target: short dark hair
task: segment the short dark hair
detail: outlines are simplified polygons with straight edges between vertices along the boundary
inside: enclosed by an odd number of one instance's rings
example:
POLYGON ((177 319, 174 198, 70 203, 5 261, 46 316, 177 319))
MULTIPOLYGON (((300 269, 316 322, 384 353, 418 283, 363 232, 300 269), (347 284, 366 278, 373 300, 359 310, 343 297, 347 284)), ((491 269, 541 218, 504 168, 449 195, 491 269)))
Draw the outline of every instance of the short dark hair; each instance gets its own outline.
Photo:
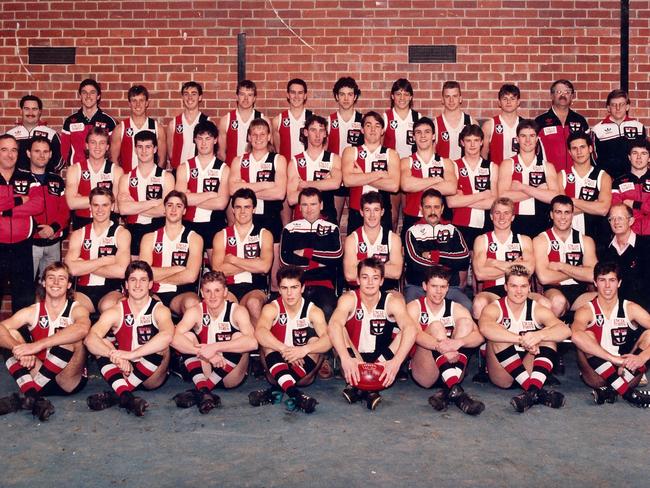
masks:
POLYGON ((297 78, 295 78, 288 81, 286 90, 288 94, 289 93, 290 87, 291 85, 296 84, 300 85, 304 90, 305 93, 308 93, 307 84, 303 79, 297 78))
MULTIPOLYGON (((303 129, 309 129, 310 125, 317 124, 322 125, 327 131, 328 125, 328 121, 323 117, 316 114, 313 114, 306 118, 303 129)), ((301 129, 299 136, 300 141, 301 141, 306 149, 308 146, 308 138, 303 132, 301 129)), ((327 140, 327 133, 323 141, 323 145, 326 146, 327 140)))
POLYGON ((235 201, 238 199, 248 199, 252 201, 254 208, 257 204, 257 198, 255 193, 251 188, 245 187, 246 188, 241 188, 234 192, 231 198, 231 207, 234 208, 235 201))
MULTIPOLYGON (((414 95, 413 87, 411 83, 408 79, 404 78, 398 78, 393 84, 391 88, 391 95, 392 95, 400 90, 404 90, 412 96, 414 95)), ((391 97, 391 108, 394 107, 394 102, 391 97)), ((411 100, 408 107, 412 107, 413 101, 411 100)))
POLYGON ((332 90, 335 99, 338 99, 338 92, 343 88, 349 88, 353 90, 355 98, 355 103, 361 95, 361 91, 355 79, 351 77, 340 77, 334 85, 332 90))
POLYGON ((610 273, 614 273, 619 281, 621 278, 620 273, 620 269, 617 263, 611 261, 607 261, 603 262, 600 261, 595 264, 594 269, 594 281, 596 281, 599 276, 602 276, 610 273))
POLYGON ((181 94, 186 90, 190 88, 196 88, 200 97, 203 93, 203 88, 201 84, 197 82, 193 81, 187 81, 182 84, 181 89, 181 94))
POLYGON ((244 88, 252 90, 254 94, 254 96, 257 96, 257 87, 255 83, 253 81, 245 79, 238 82, 236 89, 236 94, 239 94, 240 89, 244 88))
POLYGON ((89 78, 83 80, 80 84, 78 88, 78 93, 81 94, 82 89, 87 86, 92 86, 97 92, 98 96, 101 96, 101 85, 96 80, 89 78))
POLYGON ((145 271, 150 281, 153 281, 154 279, 153 271, 151 267, 146 261, 140 260, 135 260, 130 262, 125 271, 125 276, 124 281, 127 282, 132 273, 138 270, 145 271))
POLYGON ((97 186, 91 190, 89 194, 89 202, 92 203, 93 198, 96 196, 105 196, 110 199, 111 203, 115 203, 115 197, 112 191, 105 187, 97 186))
POLYGON ((462 141, 465 137, 474 136, 478 137, 482 140, 484 140, 484 133, 480 126, 476 124, 469 125, 465 125, 461 131, 459 135, 459 141, 462 141))
POLYGON ((143 85, 134 85, 129 88, 129 89, 127 93, 127 100, 131 100, 131 98, 140 95, 144 95, 146 100, 150 99, 149 98, 149 93, 147 88, 143 85))
POLYGON ((143 130, 135 134, 134 138, 134 147, 139 142, 149 141, 153 143, 154 147, 158 147, 158 143, 156 135, 154 132, 147 130, 143 130))
POLYGON ((572 199, 569 197, 565 195, 559 194, 552 198, 550 202, 550 208, 552 212, 553 210, 555 205, 566 205, 570 206, 572 210, 574 209, 574 205, 572 199))
POLYGON ((26 95, 22 97, 20 101, 19 106, 21 109, 24 107, 25 102, 30 101, 34 101, 37 103, 39 110, 43 110, 43 103, 41 99, 37 96, 33 95, 29 94, 31 95, 26 95))
MULTIPOLYGON (((60 261, 55 261, 48 265, 43 271, 41 278, 44 282, 47 273, 59 270, 64 270, 68 277, 69 284, 72 280, 71 273, 68 266, 64 262, 60 261)), ((44 285, 38 284, 36 291, 36 298, 40 301, 45 301, 46 295, 44 285)), ((66 295, 66 299, 70 301, 74 300, 75 294, 75 290, 71 287, 67 289, 66 295)))
POLYGON ((503 84, 499 90, 498 95, 498 99, 499 99, 508 94, 512 95, 519 99, 521 98, 521 93, 519 87, 513 84, 503 84))
POLYGON ((505 282, 507 283, 511 276, 520 276, 525 277, 529 279, 531 275, 527 268, 525 266, 517 264, 510 267, 510 268, 505 274, 505 282))
POLYGON ((323 201, 322 196, 322 192, 318 189, 314 187, 307 187, 300 191, 300 192, 298 196, 298 205, 300 204, 302 197, 310 197, 317 196, 320 203, 321 202, 323 201))
POLYGON ((364 205, 368 204, 379 203, 381 208, 384 209, 384 204, 383 199, 381 195, 378 191, 371 191, 362 195, 360 201, 360 206, 361 210, 363 210, 364 205))
POLYGON ((525 129, 530 129, 534 130, 535 134, 539 134, 539 127, 535 120, 531 119, 522 119, 518 124, 516 128, 516 135, 519 136, 520 132, 525 129))
POLYGON ((436 264, 426 269, 425 278, 423 283, 428 283, 432 278, 437 278, 445 280, 449 282, 451 278, 451 270, 447 266, 436 264))
POLYGON ((279 268, 276 274, 276 280, 279 285, 283 279, 294 279, 299 281, 303 286, 304 282, 304 274, 303 270, 299 267, 294 265, 287 265, 279 268))
POLYGON ((559 79, 555 81, 554 81, 550 88, 550 93, 553 94, 557 85, 560 84, 566 85, 571 91, 571 93, 574 93, 575 89, 574 90, 574 86, 569 80, 565 79, 559 79))
POLYGON ((96 135, 101 136, 106 138, 110 146, 110 135, 107 129, 103 127, 96 126, 92 126, 89 130, 86 135, 85 140, 86 144, 88 142, 91 135, 96 135))
POLYGON ((212 282, 216 282, 221 283, 224 288, 227 287, 227 279, 224 273, 220 271, 208 271, 202 275, 201 280, 201 287, 206 284, 212 282))
POLYGON ((432 130, 435 135, 435 125, 433 121, 433 120, 428 117, 425 116, 418 119, 413 125, 413 131, 422 125, 425 125, 429 126, 432 130))
POLYGON ((49 149, 51 150, 51 142, 47 137, 39 135, 31 137, 28 141, 27 149, 31 151, 32 147, 35 143, 45 143, 47 144, 49 149))
POLYGON ((362 267, 368 267, 372 269, 375 269, 380 271, 381 278, 383 279, 385 275, 385 267, 383 262, 376 257, 372 257, 366 258, 358 262, 357 267, 357 277, 360 277, 362 267))
POLYGON ((444 93, 445 90, 450 89, 458 89, 460 94, 461 90, 461 87, 459 82, 454 80, 448 80, 443 83, 441 92, 444 93))
POLYGON ((180 199, 185 207, 187 208, 188 204, 187 197, 185 193, 180 191, 175 190, 171 190, 165 197, 163 201, 163 203, 165 206, 170 199, 175 197, 180 199))
POLYGON ((629 142, 628 151, 628 155, 631 154, 632 150, 635 148, 642 148, 646 150, 650 153, 650 141, 642 137, 639 137, 634 139, 629 142))
POLYGON ((628 92, 624 90, 620 89, 615 89, 610 92, 607 97, 606 102, 606 106, 610 105, 611 100, 618 98, 625 98, 627 104, 629 104, 630 100, 628 92))
POLYGON ((383 118, 378 112, 374 111, 368 111, 363 115, 362 120, 362 126, 364 126, 368 118, 373 118, 378 122, 379 122, 382 128, 385 128, 385 123, 383 118))
POLYGON ((13 135, 6 133, 0 135, 0 141, 7 139, 9 139, 13 140, 16 145, 18 144, 17 140, 13 135))
POLYGON ((204 120, 199 122, 194 128, 193 135, 193 139, 197 137, 198 135, 206 133, 210 135, 216 139, 218 136, 218 128, 213 122, 208 120, 204 120))
POLYGON ((423 192, 420 198, 420 206, 423 206, 423 201, 427 198, 433 197, 438 198, 442 201, 443 205, 446 203, 442 194, 439 190, 433 188, 429 188, 423 192))
POLYGON ((570 146, 573 141, 580 140, 584 140, 587 144, 588 146, 592 146, 592 141, 590 136, 584 132, 582 131, 579 131, 575 132, 571 132, 567 138, 567 148, 570 149, 570 146))

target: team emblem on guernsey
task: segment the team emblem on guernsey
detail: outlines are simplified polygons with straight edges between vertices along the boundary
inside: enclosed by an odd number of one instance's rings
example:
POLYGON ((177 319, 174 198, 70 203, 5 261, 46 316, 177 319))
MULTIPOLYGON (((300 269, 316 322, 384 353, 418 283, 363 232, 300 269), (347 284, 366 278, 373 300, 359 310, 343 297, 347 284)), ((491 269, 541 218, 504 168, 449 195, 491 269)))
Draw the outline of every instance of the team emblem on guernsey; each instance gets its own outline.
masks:
POLYGON ((541 184, 543 180, 544 174, 543 172, 536 172, 538 171, 529 173, 529 181, 531 185, 532 186, 536 187, 540 185, 541 184))
POLYGON ((578 266, 580 262, 581 254, 582 253, 567 253, 566 255, 566 259, 567 263, 573 266, 578 266))
POLYGON ((250 165, 250 160, 248 159, 242 159, 241 163, 241 167, 244 168, 248 168, 250 165))
POLYGON ((429 170, 429 177, 443 177, 444 168, 440 166, 432 166, 429 170))
POLYGON ((551 249, 554 251, 558 251, 560 247, 559 242, 556 240, 552 240, 551 243, 551 249))
POLYGON ((238 129, 238 125, 239 125, 237 120, 233 120, 230 125, 231 127, 231 129, 236 130, 238 129))
POLYGON ((233 235, 232 237, 228 237, 228 245, 231 246, 235 246, 237 244, 236 239, 233 235))
POLYGON ((442 140, 446 142, 449 141, 450 137, 448 132, 446 131, 444 132, 442 132, 441 136, 442 140))
POLYGON ((643 183, 643 191, 646 192, 650 192, 650 180, 645 180, 643 183))
POLYGON ((38 324, 41 328, 46 329, 48 328, 49 324, 49 320, 47 316, 41 316, 39 319, 38 324))
POLYGON ((489 251, 494 253, 497 252, 498 246, 496 242, 491 242, 488 247, 489 251))
POLYGON ((124 317, 124 321, 127 326, 132 327, 134 323, 134 318, 133 314, 128 314, 124 317))
POLYGON ((501 124, 497 124, 495 127, 495 132, 498 134, 502 134, 504 131, 503 125, 501 124))
POLYGON ((204 180, 204 191, 209 192, 217 192, 219 187, 219 180, 216 178, 209 178, 204 180))
POLYGON ((210 323, 211 322, 211 318, 209 314, 208 313, 204 313, 203 315, 202 313, 202 324, 207 327, 210 323))
POLYGON ((573 173, 569 173, 567 176, 567 181, 571 183, 575 182, 575 175, 573 173))
POLYGON ((579 198, 586 201, 591 201, 595 199, 596 192, 595 188, 583 187, 580 192, 579 198))
POLYGON ((357 320, 363 320, 364 314, 363 310, 361 309, 357 309, 355 313, 355 316, 357 320))
POLYGON ((460 169, 460 175, 463 177, 467 177, 468 175, 468 170, 464 167, 460 169))
POLYGON ((302 328, 300 329, 295 329, 292 331, 293 335, 293 342, 295 346, 303 346, 307 344, 308 335, 308 331, 307 328, 302 328))
POLYGON ((183 133, 183 126, 184 125, 180 124, 176 126, 176 133, 181 134, 183 133))
POLYGON ((172 265, 175 266, 185 266, 187 262, 188 254, 188 252, 182 251, 176 251, 172 253, 172 265))
POLYGON ((288 118, 284 118, 282 122, 284 127, 289 127, 290 125, 290 119, 288 118))
POLYGON ((637 138, 639 135, 638 131, 636 127, 624 127, 624 134, 626 138, 631 139, 637 138))
POLYGON ((627 335, 627 326, 622 328, 615 328, 611 330, 612 345, 616 346, 621 346, 625 344, 627 335))
POLYGON ((361 152, 360 150, 359 156, 363 159, 365 159, 366 158, 368 154, 366 150, 362 150, 361 152))
POLYGON ((134 131, 133 128, 129 127, 126 131, 126 135, 129 137, 132 137, 134 135, 134 131))
POLYGON ((373 335, 381 335, 383 332, 385 324, 385 320, 379 319, 373 319, 371 320, 370 321, 370 333, 373 335))
POLYGON ((281 313, 280 315, 279 313, 278 320, 279 324, 284 325, 286 325, 288 321, 288 317, 286 313, 281 313))
POLYGON ((503 326, 507 329, 509 329, 511 325, 511 320, 509 317, 505 317, 504 319, 503 317, 503 326))
POLYGON ((390 126, 394 131, 397 128, 398 124, 399 123, 395 120, 391 120, 390 122, 390 126))
POLYGON ((17 180, 14 182, 14 186, 15 192, 21 194, 26 193, 29 185, 27 180, 17 180))
POLYGON ((91 249, 92 243, 91 239, 84 239, 83 243, 83 247, 86 251, 87 250, 91 249))
POLYGON ((91 174, 89 170, 83 170, 81 174, 81 178, 84 180, 90 180, 91 174))
POLYGON ((365 242, 361 242, 360 244, 359 242, 359 250, 361 253, 365 253, 367 250, 367 246, 365 242))
POLYGON ((436 237, 436 241, 440 243, 445 243, 449 241, 451 237, 451 232, 447 229, 441 229, 437 232, 436 237))
POLYGON ((603 314, 597 314, 596 317, 596 324, 600 327, 602 327, 604 323, 605 319, 603 314))
POLYGON ((138 344, 144 344, 150 341, 153 336, 153 327, 150 325, 145 325, 137 328, 138 344))
POLYGON ((305 158, 302 158, 298 159, 297 163, 299 167, 305 167, 306 165, 306 160, 305 158))
POLYGON ((138 185, 138 178, 136 177, 133 177, 129 178, 129 185, 132 187, 137 187, 138 185))
POLYGON ((334 119, 332 122, 331 126, 333 129, 337 129, 339 127, 339 123, 338 119, 334 119))
POLYGON ((416 159, 413 163, 413 168, 417 170, 419 170, 421 169, 421 165, 420 161, 416 159))
POLYGON ((331 233, 332 229, 330 226, 326 226, 319 224, 318 226, 317 224, 316 232, 318 236, 323 236, 327 235, 331 233))
POLYGON ((152 185, 147 185, 146 190, 146 199, 149 200, 158 199, 162 198, 162 185, 158 184, 150 184, 152 185))
POLYGON ((154 246, 154 252, 158 253, 158 254, 162 253, 163 249, 163 245, 162 242, 156 242, 154 246))
POLYGON ((581 130, 581 124, 578 122, 570 122, 569 124, 571 132, 577 132, 581 130))
POLYGON ((429 321, 429 316, 427 312, 421 312, 419 322, 420 320, 420 324, 426 325, 429 321))
POLYGON ((522 173, 523 169, 523 168, 520 163, 517 163, 514 168, 515 172, 520 173, 522 173))
POLYGON ((199 172, 198 168, 192 168, 190 172, 190 177, 194 179, 198 178, 199 174, 199 172))
POLYGON ((476 175, 475 180, 475 186, 478 191, 483 191, 489 188, 489 176, 487 175, 476 175))
POLYGON ((254 258, 259 256, 259 244, 257 243, 250 243, 244 245, 244 252, 245 258, 254 258))

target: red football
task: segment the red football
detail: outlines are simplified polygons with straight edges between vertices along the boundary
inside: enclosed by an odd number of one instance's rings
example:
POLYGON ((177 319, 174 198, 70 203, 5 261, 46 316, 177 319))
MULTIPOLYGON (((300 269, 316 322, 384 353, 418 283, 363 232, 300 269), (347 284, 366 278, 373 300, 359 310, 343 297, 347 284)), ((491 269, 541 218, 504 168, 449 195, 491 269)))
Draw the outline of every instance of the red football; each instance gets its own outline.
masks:
POLYGON ((356 387, 365 391, 379 391, 385 389, 385 388, 379 378, 383 372, 384 366, 378 363, 359 363, 358 367, 360 375, 360 380, 356 387))

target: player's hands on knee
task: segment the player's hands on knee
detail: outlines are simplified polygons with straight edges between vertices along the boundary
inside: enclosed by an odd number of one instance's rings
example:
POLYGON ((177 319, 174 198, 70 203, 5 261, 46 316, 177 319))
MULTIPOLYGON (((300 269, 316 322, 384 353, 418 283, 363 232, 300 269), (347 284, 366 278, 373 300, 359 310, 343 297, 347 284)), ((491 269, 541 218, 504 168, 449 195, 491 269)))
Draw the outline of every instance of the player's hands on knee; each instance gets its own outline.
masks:
POLYGON ((43 348, 37 343, 26 343, 24 344, 20 344, 12 348, 12 353, 16 359, 20 360, 24 356, 34 356, 40 352, 43 348))
POLYGON ((538 346, 542 339, 534 332, 529 332, 523 334, 519 336, 519 345, 525 349, 529 352, 533 354, 539 354, 539 348, 538 346))
POLYGON ((24 355, 19 358, 17 358, 22 367, 26 368, 26 369, 30 370, 36 366, 36 356, 34 355, 24 355))
POLYGON ((463 345, 459 340, 447 338, 444 338, 439 341, 437 348, 438 352, 445 355, 448 353, 457 353, 458 349, 463 345))
POLYGON ((631 354, 626 354, 620 357, 623 359, 622 366, 633 372, 635 371, 645 364, 643 360, 637 355, 631 354))
POLYGON ((360 375, 359 371, 358 366, 361 362, 358 358, 345 358, 341 357, 341 366, 346 382, 351 385, 355 386, 359 383, 360 379, 360 375))
POLYGON ((197 357, 202 360, 211 362, 214 357, 219 354, 212 346, 212 344, 202 344, 197 346, 196 351, 197 357))
MULTIPOLYGON (((309 353, 305 347, 289 347, 280 352, 284 360, 290 363, 304 363, 303 358, 309 353)), ((299 365, 302 366, 302 364, 299 365)))
POLYGON ((383 363, 384 369, 382 373, 379 378, 379 381, 382 381, 383 386, 386 387, 390 386, 394 381, 398 372, 400 367, 400 363, 395 359, 391 359, 383 363))

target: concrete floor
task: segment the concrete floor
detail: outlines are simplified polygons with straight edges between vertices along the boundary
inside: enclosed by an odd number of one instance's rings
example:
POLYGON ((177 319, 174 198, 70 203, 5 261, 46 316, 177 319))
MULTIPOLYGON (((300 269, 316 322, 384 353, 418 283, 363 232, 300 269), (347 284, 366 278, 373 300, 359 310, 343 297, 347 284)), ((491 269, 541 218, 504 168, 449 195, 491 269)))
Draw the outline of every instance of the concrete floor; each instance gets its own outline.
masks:
MULTIPOLYGON (((0 417, 3 442, 0 446, 0 487, 141 487, 230 486, 341 487, 345 486, 510 487, 595 487, 618 486, 647 487, 650 476, 647 447, 650 443, 649 411, 631 407, 621 400, 613 405, 596 406, 577 376, 573 353, 567 354, 567 374, 558 388, 567 395, 567 407, 557 411, 539 405, 524 414, 514 413, 508 401, 517 391, 503 391, 491 386, 466 383, 466 390, 486 403, 486 411, 477 418, 468 417, 452 405, 446 413, 433 411, 426 401, 431 392, 402 381, 383 395, 384 401, 375 413, 360 405, 347 405, 339 393, 344 384, 339 378, 315 383, 308 391, 321 402, 314 415, 286 411, 283 404, 251 408, 247 401, 248 391, 267 386, 262 380, 250 379, 238 391, 220 392, 224 407, 201 416, 196 409, 178 410, 170 398, 187 387, 174 376, 159 391, 142 393, 151 405, 144 418, 136 418, 115 407, 102 412, 90 412, 85 403, 86 396, 106 388, 93 366, 89 385, 79 396, 64 398, 51 397, 58 411, 48 422, 40 423, 24 411, 0 417)), ((16 390, 7 372, 0 373, 0 395, 16 390)))

